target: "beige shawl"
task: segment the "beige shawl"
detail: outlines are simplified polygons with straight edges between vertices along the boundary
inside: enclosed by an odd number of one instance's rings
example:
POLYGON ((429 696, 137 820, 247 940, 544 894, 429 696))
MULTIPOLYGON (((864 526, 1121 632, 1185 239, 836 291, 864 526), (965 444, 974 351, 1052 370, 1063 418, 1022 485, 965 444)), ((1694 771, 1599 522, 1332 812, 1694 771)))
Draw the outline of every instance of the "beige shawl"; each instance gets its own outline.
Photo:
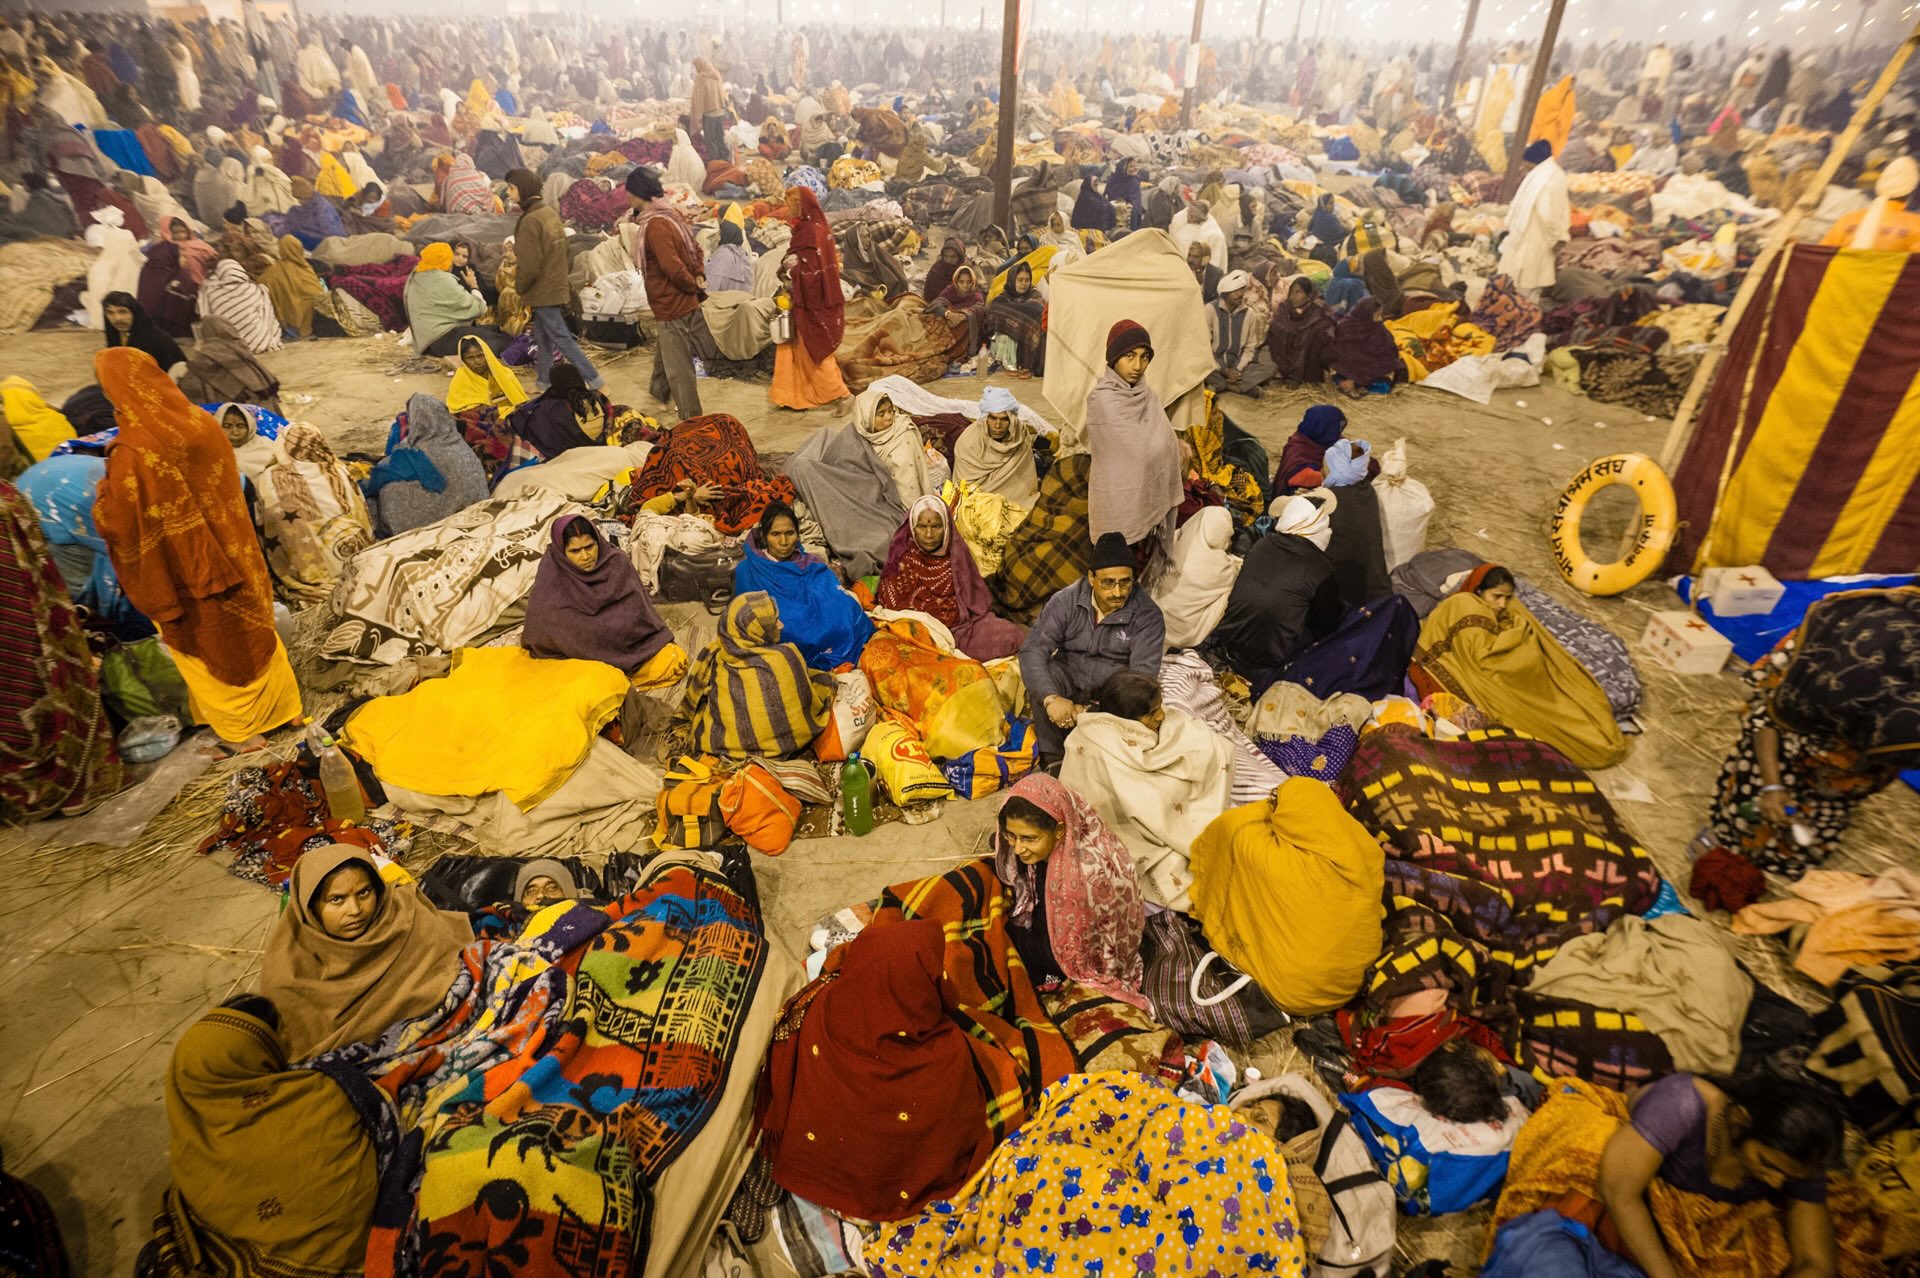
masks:
POLYGON ((300 1061, 344 1045, 371 1041, 393 1023, 426 1012, 437 1004, 451 986, 461 949, 474 938, 465 916, 435 909, 412 884, 383 884, 378 915, 367 931, 354 940, 340 940, 323 931, 311 900, 331 872, 357 861, 380 882, 376 865, 364 849, 337 844, 305 853, 294 865, 287 904, 275 925, 262 957, 260 989, 280 1010, 291 1056, 300 1061))
POLYGON ((1059 780, 1086 799, 1132 852, 1147 898, 1174 909, 1187 910, 1191 874, 1187 865, 1191 844, 1214 818, 1227 809, 1232 782, 1233 749, 1226 739, 1181 711, 1169 709, 1158 734, 1138 722, 1099 712, 1084 713, 1067 739, 1059 780))

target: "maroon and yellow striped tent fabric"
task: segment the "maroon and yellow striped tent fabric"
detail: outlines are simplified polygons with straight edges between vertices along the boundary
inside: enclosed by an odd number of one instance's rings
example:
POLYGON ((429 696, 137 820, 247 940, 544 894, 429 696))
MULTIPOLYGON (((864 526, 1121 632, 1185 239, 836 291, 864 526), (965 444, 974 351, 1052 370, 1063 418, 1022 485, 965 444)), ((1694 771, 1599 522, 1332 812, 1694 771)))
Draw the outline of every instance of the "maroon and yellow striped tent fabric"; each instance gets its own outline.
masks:
POLYGON ((1736 331, 1674 478, 1682 527, 1667 564, 1682 573, 1698 566, 1761 564, 1780 579, 1809 579, 1850 573, 1911 571, 1920 563, 1920 254, 1796 245, 1771 267, 1736 331), (1730 450, 1734 463, 1720 492, 1730 450))

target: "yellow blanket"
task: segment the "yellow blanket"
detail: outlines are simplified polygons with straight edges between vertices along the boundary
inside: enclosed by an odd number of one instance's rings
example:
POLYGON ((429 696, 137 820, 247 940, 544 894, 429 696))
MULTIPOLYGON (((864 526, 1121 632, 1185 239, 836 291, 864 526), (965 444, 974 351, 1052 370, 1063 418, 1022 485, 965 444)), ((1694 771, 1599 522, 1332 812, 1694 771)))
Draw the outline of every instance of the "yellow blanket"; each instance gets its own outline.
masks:
POLYGON ((530 810, 565 782, 586 755, 596 734, 618 711, 628 690, 628 678, 613 666, 594 661, 537 659, 517 646, 457 650, 450 675, 427 681, 402 695, 374 699, 353 715, 344 732, 345 744, 368 761, 381 781, 430 795, 474 797, 500 791, 522 811, 530 810))
POLYGON ((1192 912, 1222 956, 1251 977, 1279 1007, 1298 1016, 1332 1011, 1352 999, 1382 947, 1384 855, 1381 847, 1345 809, 1325 782, 1296 776, 1285 781, 1269 800, 1230 810, 1214 820, 1191 846, 1192 912))
POLYGON ((1516 598, 1499 615, 1475 594, 1463 590, 1444 599, 1423 624, 1415 659, 1445 689, 1468 700, 1492 721, 1548 742, 1582 768, 1610 767, 1624 758, 1628 747, 1615 721, 1608 698, 1590 673, 1551 636, 1516 598))

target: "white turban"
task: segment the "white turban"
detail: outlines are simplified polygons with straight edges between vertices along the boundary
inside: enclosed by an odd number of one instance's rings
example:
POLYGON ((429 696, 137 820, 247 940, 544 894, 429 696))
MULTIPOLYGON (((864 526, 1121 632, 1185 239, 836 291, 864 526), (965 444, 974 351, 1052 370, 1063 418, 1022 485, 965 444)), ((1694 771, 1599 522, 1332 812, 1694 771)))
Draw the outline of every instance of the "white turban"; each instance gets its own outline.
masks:
POLYGON ((1330 514, 1337 505, 1337 499, 1329 489, 1317 488, 1305 493, 1277 499, 1270 508, 1274 531, 1304 537, 1324 551, 1330 543, 1331 535, 1330 514))

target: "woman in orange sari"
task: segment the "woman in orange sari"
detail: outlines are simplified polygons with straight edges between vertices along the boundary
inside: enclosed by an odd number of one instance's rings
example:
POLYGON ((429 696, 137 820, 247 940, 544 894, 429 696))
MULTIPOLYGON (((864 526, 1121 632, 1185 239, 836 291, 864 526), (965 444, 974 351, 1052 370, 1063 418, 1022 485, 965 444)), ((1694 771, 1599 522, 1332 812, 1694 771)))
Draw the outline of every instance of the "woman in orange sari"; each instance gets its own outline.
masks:
POLYGON ((792 318, 792 339, 778 344, 770 398, 778 407, 805 409, 832 404, 840 411, 850 404, 851 396, 834 356, 844 333, 844 299, 840 284, 839 260, 831 229, 814 193, 803 186, 787 189, 787 210, 795 225, 781 272, 792 318))
POLYGON ((192 712, 234 748, 254 748, 259 735, 301 715, 299 688, 274 624, 270 579, 242 494, 233 449, 213 417, 188 401, 149 355, 125 347, 100 350, 95 359, 96 379, 115 408, 120 433, 109 452, 94 511, 95 523, 130 602, 156 624, 188 688, 192 712))

